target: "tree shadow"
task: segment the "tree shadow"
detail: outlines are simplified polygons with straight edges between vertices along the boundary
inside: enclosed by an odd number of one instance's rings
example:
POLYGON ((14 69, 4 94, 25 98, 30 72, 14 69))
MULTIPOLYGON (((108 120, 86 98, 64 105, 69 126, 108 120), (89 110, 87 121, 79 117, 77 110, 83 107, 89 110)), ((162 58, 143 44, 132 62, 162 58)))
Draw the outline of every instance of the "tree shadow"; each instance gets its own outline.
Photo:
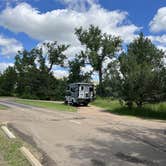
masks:
POLYGON ((103 128, 101 127, 96 129, 100 134, 100 135, 101 136, 97 137, 88 139, 80 140, 85 143, 77 146, 73 145, 69 145, 66 147, 68 151, 69 150, 71 158, 80 160, 85 162, 80 166, 117 166, 124 165, 122 166, 134 165, 138 165, 140 164, 148 166, 163 166, 166 162, 166 153, 163 149, 166 148, 166 145, 162 148, 161 147, 157 149, 155 146, 154 148, 152 144, 149 140, 150 143, 145 142, 135 135, 133 136, 134 131, 129 131, 125 133, 127 131, 121 131, 116 129, 110 128, 103 128))

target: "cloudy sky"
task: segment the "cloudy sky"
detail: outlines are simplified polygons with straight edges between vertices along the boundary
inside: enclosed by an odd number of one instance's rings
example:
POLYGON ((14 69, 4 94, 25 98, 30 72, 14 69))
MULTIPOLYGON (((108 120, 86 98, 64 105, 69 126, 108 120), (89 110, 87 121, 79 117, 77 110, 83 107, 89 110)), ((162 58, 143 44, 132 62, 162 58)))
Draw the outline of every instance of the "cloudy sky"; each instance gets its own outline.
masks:
MULTIPOLYGON (((121 37, 126 45, 127 44, 142 31, 149 38, 161 49, 166 50, 166 0, 0 0, 0 71, 2 71, 8 66, 13 64, 15 54, 19 50, 25 48, 29 50, 45 40, 53 41, 55 40, 61 43, 71 44, 71 46, 67 52, 69 58, 82 49, 77 39, 74 34, 74 28, 82 26, 86 28, 91 24, 97 25, 105 32, 109 34, 122 36, 121 37)), ((56 66, 54 70, 55 75, 59 77, 67 74, 66 70, 56 66)))

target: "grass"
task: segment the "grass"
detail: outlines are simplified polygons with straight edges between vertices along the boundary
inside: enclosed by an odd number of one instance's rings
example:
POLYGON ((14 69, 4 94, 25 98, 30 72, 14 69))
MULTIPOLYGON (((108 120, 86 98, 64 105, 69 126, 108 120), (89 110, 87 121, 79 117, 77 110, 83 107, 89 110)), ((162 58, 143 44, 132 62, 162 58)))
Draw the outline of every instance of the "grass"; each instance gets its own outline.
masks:
POLYGON ((0 105, 0 110, 3 110, 7 108, 6 106, 0 105))
POLYGON ((104 98, 97 98, 92 104, 99 107, 103 108, 107 111, 115 114, 122 115, 134 116, 138 117, 145 118, 157 119, 166 120, 166 102, 164 102, 156 104, 147 104, 142 107, 142 108, 133 107, 132 109, 127 108, 129 107, 123 106, 121 105, 118 100, 112 100, 108 98, 102 99, 104 98))
POLYGON ((44 101, 35 100, 19 99, 14 100, 18 103, 23 104, 34 106, 39 107, 51 109, 62 111, 65 111, 74 112, 78 110, 74 107, 67 105, 66 105, 62 103, 58 103, 52 102, 48 101, 50 102, 44 101))
POLYGON ((12 166, 30 166, 29 162, 26 159, 21 153, 20 150, 20 148, 22 145, 21 141, 17 140, 19 139, 13 140, 9 140, 6 136, 2 131, 1 129, 0 131, 0 152, 3 157, 3 158, 7 163, 7 165, 12 166))

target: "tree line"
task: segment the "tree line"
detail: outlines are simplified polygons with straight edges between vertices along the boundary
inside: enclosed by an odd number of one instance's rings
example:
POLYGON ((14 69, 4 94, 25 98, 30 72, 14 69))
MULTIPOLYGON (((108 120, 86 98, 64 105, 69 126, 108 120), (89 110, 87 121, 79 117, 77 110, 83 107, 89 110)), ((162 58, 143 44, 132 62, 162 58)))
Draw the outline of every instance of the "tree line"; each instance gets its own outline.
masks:
POLYGON ((60 100, 64 98, 65 92, 65 88, 68 83, 79 82, 91 82, 93 72, 97 72, 99 79, 99 83, 97 86, 97 95, 105 97, 111 96, 116 98, 125 103, 128 107, 132 107, 134 104, 140 107, 145 103, 160 102, 166 100, 166 65, 164 62, 165 52, 159 49, 147 38, 142 33, 129 44, 130 45, 124 46, 123 42, 119 36, 114 36, 104 33, 97 27, 91 25, 88 29, 78 28, 75 29, 75 34, 80 42, 86 49, 75 55, 75 59, 69 62, 65 52, 71 46, 53 42, 43 43, 41 47, 35 48, 29 51, 25 50, 18 52, 15 58, 14 67, 8 67, 4 72, 0 74, 0 95, 13 96, 13 95, 25 98, 56 100, 60 100), (62 79, 58 79, 54 77, 53 70, 54 65, 58 65, 69 69, 69 76, 62 79), (88 65, 92 66, 93 71, 87 72, 88 73, 82 72, 82 68, 88 65))

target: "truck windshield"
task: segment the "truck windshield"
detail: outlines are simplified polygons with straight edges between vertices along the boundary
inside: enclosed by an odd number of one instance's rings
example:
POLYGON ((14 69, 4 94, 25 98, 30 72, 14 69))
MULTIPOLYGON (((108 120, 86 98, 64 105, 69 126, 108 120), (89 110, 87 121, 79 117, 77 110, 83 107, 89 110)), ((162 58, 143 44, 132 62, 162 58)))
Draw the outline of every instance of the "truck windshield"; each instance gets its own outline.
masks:
POLYGON ((93 92, 93 88, 91 86, 89 89, 90 92, 93 92))

